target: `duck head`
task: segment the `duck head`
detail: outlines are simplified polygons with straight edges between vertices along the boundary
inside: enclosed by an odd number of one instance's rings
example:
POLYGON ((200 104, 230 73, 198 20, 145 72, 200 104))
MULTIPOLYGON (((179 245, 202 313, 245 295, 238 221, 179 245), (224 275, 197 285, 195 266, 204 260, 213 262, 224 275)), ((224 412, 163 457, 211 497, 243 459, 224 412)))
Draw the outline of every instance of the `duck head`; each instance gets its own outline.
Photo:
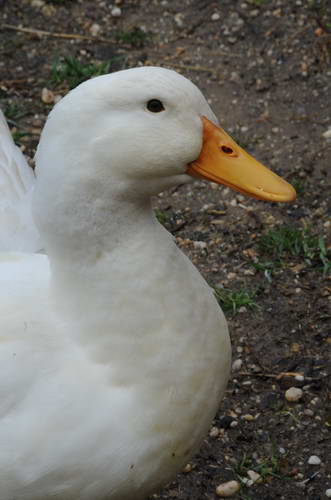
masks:
POLYGON ((290 201, 295 199, 295 191, 288 183, 262 165, 247 153, 218 125, 218 121, 199 89, 188 80, 174 71, 155 67, 140 67, 98 77, 85 82, 72 91, 55 106, 46 123, 37 152, 37 175, 40 179, 47 178, 48 190, 55 182, 66 187, 72 185, 93 185, 106 192, 115 192, 128 196, 152 195, 174 185, 187 182, 194 177, 204 178, 233 188, 250 196, 271 201, 290 201))

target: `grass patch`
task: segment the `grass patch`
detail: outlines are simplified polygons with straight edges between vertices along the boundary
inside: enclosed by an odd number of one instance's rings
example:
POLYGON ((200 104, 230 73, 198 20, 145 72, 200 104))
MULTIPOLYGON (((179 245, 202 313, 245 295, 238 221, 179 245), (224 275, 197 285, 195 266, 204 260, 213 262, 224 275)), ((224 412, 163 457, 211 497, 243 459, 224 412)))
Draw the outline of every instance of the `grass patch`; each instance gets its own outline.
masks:
POLYGON ((71 89, 88 79, 94 77, 109 73, 114 62, 115 62, 115 58, 101 63, 86 62, 82 62, 74 56, 67 56, 63 58, 57 58, 53 63, 51 69, 50 83, 55 86, 62 84, 64 84, 71 89))
POLYGON ((277 229, 270 230, 266 235, 261 236, 259 243, 260 250, 264 253, 273 256, 279 261, 289 256, 301 257, 309 265, 313 267, 320 267, 325 275, 331 270, 331 250, 326 248, 324 236, 313 234, 311 227, 300 228, 283 226, 277 229))
POLYGON ((115 34, 115 38, 120 42, 130 45, 132 47, 136 48, 140 48, 144 47, 149 35, 144 31, 138 27, 134 27, 133 29, 126 31, 120 31, 115 34))
POLYGON ((301 179, 298 177, 293 177, 295 178, 291 179, 291 183, 294 188, 295 189, 298 196, 302 196, 304 194, 305 190, 305 182, 301 179))
POLYGON ((254 300, 256 293, 245 289, 238 291, 236 291, 224 288, 214 287, 214 293, 217 300, 220 305, 224 311, 230 311, 234 314, 236 314, 240 308, 244 306, 249 309, 257 309, 258 306, 254 300))
POLYGON ((11 134, 14 141, 17 146, 20 147, 21 145, 21 138, 26 136, 30 135, 29 133, 24 131, 20 131, 15 129, 16 130, 11 130, 11 134))
POLYGON ((272 446, 271 456, 256 460, 249 457, 245 454, 240 462, 234 467, 234 471, 243 485, 245 487, 245 481, 244 483, 243 478, 247 477, 247 473, 249 470, 253 470, 261 476, 261 480, 263 481, 271 477, 274 477, 280 479, 284 477, 284 473, 282 467, 284 461, 285 455, 279 455, 276 449, 276 446, 272 446))
POLYGON ((16 103, 12 103, 14 104, 9 104, 5 107, 4 112, 5 115, 7 120, 10 124, 16 125, 16 121, 22 118, 27 115, 27 111, 20 105, 16 103))
POLYGON ((157 208, 155 210, 154 208, 154 213, 158 221, 163 225, 164 225, 169 221, 169 217, 167 213, 157 208))
POLYGON ((271 283, 275 272, 276 267, 278 267, 274 262, 270 261, 266 261, 264 262, 250 262, 250 265, 256 269, 256 270, 261 271, 263 272, 264 276, 269 283, 271 283))

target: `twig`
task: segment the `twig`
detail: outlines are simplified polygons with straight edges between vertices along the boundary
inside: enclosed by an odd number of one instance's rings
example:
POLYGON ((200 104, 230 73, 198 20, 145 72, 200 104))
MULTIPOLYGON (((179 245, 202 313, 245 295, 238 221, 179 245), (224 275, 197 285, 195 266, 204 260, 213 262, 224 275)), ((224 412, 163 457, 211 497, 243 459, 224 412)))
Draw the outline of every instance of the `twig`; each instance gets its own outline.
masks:
POLYGON ((48 36, 58 38, 71 39, 92 41, 96 42, 107 43, 115 43, 115 40, 106 38, 98 37, 92 37, 90 36, 71 33, 60 33, 30 28, 24 28, 9 24, 2 24, 2 28, 16 31, 26 33, 33 34, 39 36, 48 36))
POLYGON ((27 78, 15 79, 1 80, 0 82, 0 86, 3 85, 7 85, 18 84, 23 83, 30 82, 34 81, 34 78, 30 77, 27 78))
MULTIPOLYGON (((243 376, 255 377, 268 378, 272 378, 278 380, 282 378, 287 376, 288 377, 292 376, 293 377, 297 375, 302 375, 301 373, 291 372, 282 372, 279 374, 273 374, 262 372, 249 372, 241 371, 237 374, 243 376)), ((331 376, 331 372, 326 374, 319 377, 312 377, 304 376, 304 380, 310 382, 314 382, 318 381, 323 380, 331 376)))
POLYGON ((197 66, 182 64, 175 63, 171 61, 168 62, 169 66, 173 66, 173 67, 185 70, 190 70, 200 72, 208 72, 216 75, 217 77, 218 75, 219 71, 212 68, 209 68, 201 66, 197 66))

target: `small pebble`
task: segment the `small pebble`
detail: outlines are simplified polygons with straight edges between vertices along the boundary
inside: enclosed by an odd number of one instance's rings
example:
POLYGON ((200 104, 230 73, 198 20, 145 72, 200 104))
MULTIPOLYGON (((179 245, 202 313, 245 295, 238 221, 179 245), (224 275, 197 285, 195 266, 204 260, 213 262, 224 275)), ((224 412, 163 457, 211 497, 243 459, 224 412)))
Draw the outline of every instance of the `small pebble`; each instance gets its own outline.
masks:
POLYGON ((321 135, 326 139, 330 139, 331 137, 331 128, 330 128, 321 135))
POLYGON ((211 19, 213 21, 218 21, 220 18, 221 17, 219 13, 216 12, 212 14, 211 19))
POLYGON ((111 9, 111 15, 114 17, 121 17, 122 13, 122 11, 120 7, 116 6, 111 9))
POLYGON ((183 15, 181 13, 177 13, 174 17, 174 20, 178 27, 181 28, 184 26, 183 15))
POLYGON ((42 0, 32 0, 31 2, 31 6, 33 7, 40 8, 44 6, 45 4, 46 3, 42 0))
POLYGON ((206 249, 207 247, 207 243, 203 241, 193 241, 193 246, 194 248, 202 250, 202 249, 206 249))
POLYGON ((303 392, 302 389, 294 387, 290 387, 285 393, 285 397, 287 401, 291 402, 295 402, 299 401, 302 397, 303 396, 303 392))
POLYGON ((49 104, 53 103, 55 99, 55 96, 53 92, 45 87, 44 87, 41 92, 41 99, 43 103, 49 104))
POLYGON ((223 497, 223 498, 232 496, 237 493, 240 489, 240 483, 237 481, 233 480, 225 483, 223 483, 217 486, 216 490, 216 494, 221 497, 223 497))
POLYGON ((101 30, 101 26, 98 24, 97 23, 93 23, 89 29, 90 32, 92 36, 97 36, 99 34, 101 30))
POLYGON ((242 367, 243 363, 242 359, 239 358, 235 360, 232 365, 232 370, 235 371, 239 371, 242 367))
POLYGON ((314 415, 314 412, 310 409, 308 408, 303 411, 304 415, 311 417, 315 416, 314 415))
POLYGON ((260 474, 259 474, 253 470, 249 470, 248 469, 247 474, 249 477, 253 482, 253 483, 257 482, 261 482, 261 478, 260 474))
POLYGON ((245 419, 243 420, 250 422, 248 421, 252 421, 254 420, 254 416, 250 414, 246 414, 244 415, 240 418, 245 419))
POLYGON ((219 428, 214 426, 215 427, 212 427, 209 433, 209 436, 214 438, 219 436, 220 431, 219 428))
POLYGON ((189 462, 188 465, 187 463, 183 470, 184 473, 188 473, 192 471, 192 466, 189 462))
POLYGON ((321 464, 321 460, 318 456, 314 455, 310 456, 308 460, 308 464, 313 465, 319 465, 321 464))
POLYGON ((327 498, 331 498, 331 487, 329 490, 328 488, 325 492, 325 494, 327 498))

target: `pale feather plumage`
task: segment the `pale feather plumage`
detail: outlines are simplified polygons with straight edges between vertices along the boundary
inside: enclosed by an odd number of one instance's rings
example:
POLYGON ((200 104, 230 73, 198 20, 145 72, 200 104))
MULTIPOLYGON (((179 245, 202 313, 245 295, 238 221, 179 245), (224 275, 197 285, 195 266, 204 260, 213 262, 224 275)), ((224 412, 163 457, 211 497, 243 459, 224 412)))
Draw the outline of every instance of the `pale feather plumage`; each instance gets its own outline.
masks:
POLYGON ((177 73, 158 68, 141 68, 97 78, 80 86, 61 101, 52 112, 43 132, 37 155, 37 185, 34 197, 34 214, 49 256, 18 253, 2 253, 0 261, 0 500, 120 500, 143 499, 175 474, 196 450, 210 425, 226 386, 230 362, 230 346, 225 319, 209 287, 195 268, 176 246, 173 239, 155 219, 150 208, 150 195, 189 179, 185 172, 187 163, 196 158, 201 147, 201 113, 215 120, 210 108, 196 87, 177 73), (168 113, 154 115, 146 111, 145 104, 151 98, 163 99, 168 113))
POLYGON ((33 171, 28 165, 21 151, 14 143, 2 111, 0 109, 0 250, 38 251, 41 246, 39 235, 31 216, 31 199, 35 178, 33 171))

